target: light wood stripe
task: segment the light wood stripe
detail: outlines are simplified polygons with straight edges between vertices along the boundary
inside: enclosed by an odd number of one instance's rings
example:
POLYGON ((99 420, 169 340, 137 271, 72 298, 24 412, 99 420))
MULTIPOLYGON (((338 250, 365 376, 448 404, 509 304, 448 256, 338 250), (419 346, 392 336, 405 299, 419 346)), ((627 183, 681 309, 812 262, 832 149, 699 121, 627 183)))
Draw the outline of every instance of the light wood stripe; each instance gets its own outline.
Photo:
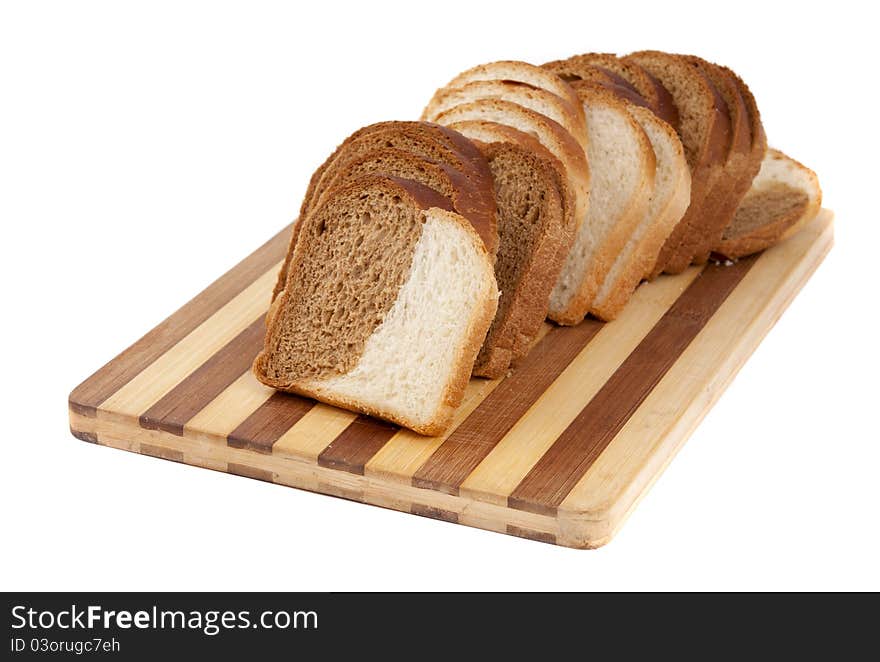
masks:
POLYGON ((412 481, 414 486, 457 495, 459 486, 533 404, 601 328, 601 322, 589 319, 576 326, 553 328, 525 357, 512 375, 508 376, 440 446, 414 475, 412 481))
POLYGON ((731 292, 740 282, 754 262, 754 258, 748 258, 730 267, 711 265, 705 268, 608 380, 511 493, 508 502, 510 507, 555 516, 557 507, 668 370, 731 292))
POLYGON ((265 333, 265 316, 261 316, 170 391, 140 416, 140 426, 151 429, 160 429, 173 434, 181 435, 187 422, 221 393, 245 371, 249 369, 262 346, 265 333))
POLYGON ((299 421, 279 438, 272 447, 272 454, 315 463, 319 454, 355 420, 356 414, 317 402, 299 421))
POLYGON ((246 448, 257 452, 270 453, 275 442, 309 412, 315 404, 313 400, 286 393, 276 392, 264 402, 226 437, 228 445, 237 448, 246 448))
POLYGON ((223 440, 255 410, 276 392, 257 381, 249 368, 233 383, 186 423, 183 433, 188 436, 208 438, 215 440, 223 440))
POLYGON ((284 258, 293 224, 287 226, 268 241, 135 343, 97 371, 71 392, 69 400, 70 408, 82 414, 94 416, 97 407, 221 308, 284 258))
POLYGON ((266 311, 280 265, 280 261, 253 283, 136 376, 101 404, 99 409, 115 415, 138 417, 266 311))
MULTIPOLYGON (((403 428, 383 446, 364 466, 364 475, 409 483, 413 475, 445 440, 499 384, 501 380, 472 379, 466 388, 463 400, 457 411, 449 432, 442 436, 432 437, 425 437, 403 428)), ((542 335, 549 331, 548 327, 542 331, 542 335)))
POLYGON ((637 499, 660 474, 708 410, 716 401, 770 327, 766 318, 778 319, 795 294, 812 273, 832 244, 832 226, 817 220, 786 242, 766 251, 701 331, 560 505, 561 510, 600 522, 615 522, 615 528, 604 533, 607 538, 622 524, 624 515, 636 505, 637 499))
POLYGON ((642 285, 618 319, 605 325, 596 336, 580 353, 461 485, 460 494, 505 505, 508 496, 606 381, 617 369, 700 272, 699 268, 692 268, 677 276, 661 278, 642 285))

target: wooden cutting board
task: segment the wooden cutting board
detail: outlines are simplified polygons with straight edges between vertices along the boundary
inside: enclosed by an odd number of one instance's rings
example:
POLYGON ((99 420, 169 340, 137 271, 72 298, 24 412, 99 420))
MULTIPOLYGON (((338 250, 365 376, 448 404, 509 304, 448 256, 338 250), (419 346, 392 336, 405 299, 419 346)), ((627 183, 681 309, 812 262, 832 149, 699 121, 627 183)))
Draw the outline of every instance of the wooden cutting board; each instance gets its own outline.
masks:
POLYGON ((591 548, 606 544, 832 247, 832 214, 825 210, 796 236, 760 255, 728 266, 712 264, 642 285, 620 318, 608 325, 589 319, 574 328, 546 325, 529 355, 514 372, 502 380, 471 379, 451 433, 434 439, 304 398, 274 392, 255 381, 249 368, 262 342, 266 308, 288 240, 287 227, 74 390, 69 399, 71 433, 81 440, 443 520, 571 547, 591 548))

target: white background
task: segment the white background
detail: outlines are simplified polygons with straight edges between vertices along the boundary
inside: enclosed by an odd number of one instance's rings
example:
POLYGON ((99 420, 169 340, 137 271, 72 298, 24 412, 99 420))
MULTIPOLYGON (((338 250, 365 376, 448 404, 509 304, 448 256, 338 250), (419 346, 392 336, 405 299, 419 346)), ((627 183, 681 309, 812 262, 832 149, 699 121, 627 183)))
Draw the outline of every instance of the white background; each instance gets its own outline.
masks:
POLYGON ((3 2, 0 12, 0 224, 2 228, 3 346, 0 583, 1 589, 222 589, 287 590, 436 589, 880 589, 877 285, 878 255, 876 25, 855 3, 761 3, 587 2, 418 3, 411 0, 396 7, 361 1, 350 7, 328 3, 3 2), (68 435, 66 399, 69 390, 292 219, 311 171, 350 130, 381 119, 414 119, 434 89, 468 66, 495 59, 545 61, 587 51, 627 52, 645 47, 692 53, 729 65, 749 82, 758 99, 770 141, 818 171, 828 206, 837 213, 836 247, 614 540, 594 553, 554 547, 80 443, 68 435))

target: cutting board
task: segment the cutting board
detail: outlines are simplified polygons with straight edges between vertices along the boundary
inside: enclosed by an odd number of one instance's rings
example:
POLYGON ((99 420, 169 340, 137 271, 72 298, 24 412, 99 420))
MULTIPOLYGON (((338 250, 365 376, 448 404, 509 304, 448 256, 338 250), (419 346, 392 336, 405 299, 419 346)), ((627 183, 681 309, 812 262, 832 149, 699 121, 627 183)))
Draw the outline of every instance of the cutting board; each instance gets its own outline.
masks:
POLYGON ((590 319, 575 327, 544 326, 530 353, 512 373, 500 380, 472 379, 448 435, 426 438, 393 425, 264 387, 253 378, 249 368, 261 345, 270 294, 288 243, 289 226, 72 391, 68 402, 72 435, 88 442, 438 519, 569 547, 592 548, 607 543, 832 247, 832 214, 825 210, 798 234, 758 256, 730 264, 711 264, 642 285, 619 319, 606 324, 590 319))

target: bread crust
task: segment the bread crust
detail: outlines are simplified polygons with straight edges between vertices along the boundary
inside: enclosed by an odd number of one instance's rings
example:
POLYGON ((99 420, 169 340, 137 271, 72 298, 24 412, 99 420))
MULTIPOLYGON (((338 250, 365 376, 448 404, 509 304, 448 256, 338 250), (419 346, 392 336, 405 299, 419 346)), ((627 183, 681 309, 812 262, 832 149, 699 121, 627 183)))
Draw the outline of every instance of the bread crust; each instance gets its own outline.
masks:
POLYGON ((470 141, 451 129, 434 123, 407 121, 385 121, 363 127, 347 137, 312 175, 302 203, 299 216, 293 225, 288 250, 271 298, 277 297, 283 286, 300 229, 300 223, 316 204, 318 195, 325 189, 328 172, 359 141, 378 134, 404 134, 435 142, 449 151, 451 156, 472 186, 472 197, 481 201, 472 208, 479 213, 470 217, 493 257, 497 249, 497 219, 494 207, 494 197, 492 179, 484 156, 470 141))
MULTIPOLYGON (((515 82, 546 90, 565 100, 572 112, 579 118, 579 122, 584 123, 584 112, 574 92, 563 79, 551 72, 526 62, 518 61, 502 60, 478 65, 459 74, 437 91, 447 88, 459 88, 470 82, 481 80, 502 80, 515 82)), ((426 108, 430 108, 433 102, 433 98, 426 108)))
POLYGON ((480 120, 512 125, 512 120, 517 120, 536 128, 542 132, 541 144, 561 161, 565 167, 570 185, 575 195, 575 220, 577 224, 582 223, 589 203, 590 181, 590 172, 586 155, 578 142, 561 125, 541 114, 513 103, 497 99, 485 99, 457 106, 441 114, 437 119, 438 123, 447 125, 469 120, 480 120))
POLYGON ((587 146, 587 129, 583 112, 577 112, 568 100, 550 91, 525 84, 502 80, 481 80, 470 82, 461 87, 447 87, 439 89, 423 112, 422 120, 434 121, 446 110, 460 104, 487 98, 496 98, 514 103, 545 115, 557 122, 575 138, 585 151, 587 146))

